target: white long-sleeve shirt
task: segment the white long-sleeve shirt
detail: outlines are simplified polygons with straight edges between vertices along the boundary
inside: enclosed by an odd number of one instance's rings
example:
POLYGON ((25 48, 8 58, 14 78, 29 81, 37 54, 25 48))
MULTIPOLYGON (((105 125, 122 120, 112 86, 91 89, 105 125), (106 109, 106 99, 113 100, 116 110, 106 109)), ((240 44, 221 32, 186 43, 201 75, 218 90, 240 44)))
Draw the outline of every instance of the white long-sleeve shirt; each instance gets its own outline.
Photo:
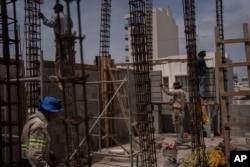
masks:
POLYGON ((73 23, 71 19, 72 18, 70 18, 62 12, 58 12, 60 13, 55 13, 50 17, 52 18, 48 19, 44 17, 43 20, 43 24, 49 27, 54 28, 54 31, 55 35, 62 35, 68 32, 72 29, 73 25, 73 23), (59 20, 58 18, 59 15, 59 20))

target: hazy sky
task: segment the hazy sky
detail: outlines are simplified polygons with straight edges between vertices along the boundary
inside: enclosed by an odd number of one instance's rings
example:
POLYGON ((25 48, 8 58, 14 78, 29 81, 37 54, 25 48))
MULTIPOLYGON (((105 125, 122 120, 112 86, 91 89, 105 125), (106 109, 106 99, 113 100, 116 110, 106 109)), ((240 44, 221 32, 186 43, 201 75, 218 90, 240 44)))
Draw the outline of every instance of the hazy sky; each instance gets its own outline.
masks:
MULTIPOLYGON (((88 64, 92 64, 95 56, 99 54, 100 24, 101 0, 81 0, 82 33, 86 35, 86 37, 83 43, 84 58, 84 62, 88 64)), ((123 26, 127 23, 123 18, 125 14, 129 13, 129 9, 128 0, 112 0, 111 8, 111 15, 110 50, 111 56, 115 61, 117 63, 125 62, 125 58, 127 54, 125 47, 127 43, 124 38, 127 33, 123 26)), ((196 9, 197 40, 198 50, 206 50, 209 52, 215 52, 214 35, 214 27, 216 23, 216 11, 215 0, 196 0, 196 9)), ((225 39, 232 38, 242 37, 243 33, 242 28, 242 24, 246 22, 250 25, 250 0, 224 0, 223 3, 224 29, 225 39)), ((179 42, 180 54, 186 54, 185 45, 185 38, 183 26, 184 23, 183 18, 183 11, 182 0, 153 0, 154 7, 168 8, 172 11, 174 19, 179 27, 179 42)), ((43 25, 42 26, 42 47, 44 54, 44 58, 47 60, 54 60, 54 37, 53 30, 43 25)), ((230 54, 233 61, 240 60, 245 61, 245 54, 243 44, 239 45, 226 45, 226 52, 230 54)), ((44 0, 44 4, 41 5, 41 9, 48 18, 53 14, 53 7, 56 1, 50 0, 44 0)), ((23 1, 16 1, 19 5, 18 9, 20 14, 19 17, 24 17, 23 6, 23 1)), ((76 3, 72 3, 71 8, 73 20, 75 24, 77 19, 74 8, 76 3)), ((74 30, 78 30, 78 25, 74 24, 74 30)), ((63 5, 65 1, 61 1, 63 5)), ((22 27, 24 23, 20 23, 22 27)))

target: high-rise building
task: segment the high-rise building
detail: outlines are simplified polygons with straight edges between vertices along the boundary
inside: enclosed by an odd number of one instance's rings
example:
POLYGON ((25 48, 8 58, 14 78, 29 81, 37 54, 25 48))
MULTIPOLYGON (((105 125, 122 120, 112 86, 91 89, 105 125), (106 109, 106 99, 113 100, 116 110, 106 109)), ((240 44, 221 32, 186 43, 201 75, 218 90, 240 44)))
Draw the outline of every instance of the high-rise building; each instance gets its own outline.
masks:
MULTIPOLYGON (((173 17, 172 13, 169 9, 157 8, 153 8, 152 15, 152 31, 153 59, 167 57, 174 55, 179 55, 179 46, 178 31, 178 27, 173 17)), ((128 51, 129 59, 130 62, 132 62, 130 40, 131 42, 130 33, 130 25, 129 14, 128 14, 123 17, 129 22, 125 25, 125 29, 128 30, 128 34, 126 35, 125 39, 128 40, 128 46, 126 46, 125 50, 128 51)))

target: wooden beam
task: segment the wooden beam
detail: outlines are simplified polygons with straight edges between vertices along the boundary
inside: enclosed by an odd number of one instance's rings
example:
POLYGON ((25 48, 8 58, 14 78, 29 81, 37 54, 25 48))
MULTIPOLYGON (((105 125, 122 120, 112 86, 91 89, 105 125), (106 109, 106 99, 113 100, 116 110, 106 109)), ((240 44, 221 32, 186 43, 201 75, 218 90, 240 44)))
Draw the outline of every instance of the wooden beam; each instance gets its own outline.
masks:
POLYGON ((223 44, 238 43, 242 43, 249 42, 249 39, 247 38, 240 38, 236 39, 223 39, 225 40, 219 39, 217 42, 217 44, 223 44))
MULTIPOLYGON (((249 41, 245 43, 246 60, 249 61, 250 61, 250 42, 249 33, 248 24, 244 23, 246 24, 243 24, 243 27, 244 37, 249 39, 249 41)), ((247 67, 248 71, 248 77, 250 80, 250 66, 247 67)), ((250 81, 248 84, 249 88, 250 86, 250 81)))
POLYGON ((250 91, 246 91, 232 92, 225 92, 221 91, 220 94, 222 96, 249 96, 250 95, 250 91))
POLYGON ((229 127, 242 126, 248 126, 249 127, 250 126, 250 122, 248 121, 242 121, 240 122, 225 122, 224 125, 225 127, 229 127))
POLYGON ((250 66, 250 61, 246 61, 248 62, 241 62, 227 63, 218 64, 219 68, 226 68, 237 67, 246 66, 250 66))

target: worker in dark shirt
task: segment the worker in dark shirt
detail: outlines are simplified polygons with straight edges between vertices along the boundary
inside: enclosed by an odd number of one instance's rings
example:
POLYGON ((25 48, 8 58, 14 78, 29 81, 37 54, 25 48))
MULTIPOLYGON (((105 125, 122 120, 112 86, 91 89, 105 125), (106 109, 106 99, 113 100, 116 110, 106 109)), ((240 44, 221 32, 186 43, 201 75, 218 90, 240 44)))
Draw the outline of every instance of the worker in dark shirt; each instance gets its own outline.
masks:
POLYGON ((198 53, 197 60, 197 66, 199 81, 199 87, 201 99, 202 101, 206 100, 204 99, 205 97, 205 78, 207 67, 204 57, 206 56, 206 51, 201 51, 198 53))

